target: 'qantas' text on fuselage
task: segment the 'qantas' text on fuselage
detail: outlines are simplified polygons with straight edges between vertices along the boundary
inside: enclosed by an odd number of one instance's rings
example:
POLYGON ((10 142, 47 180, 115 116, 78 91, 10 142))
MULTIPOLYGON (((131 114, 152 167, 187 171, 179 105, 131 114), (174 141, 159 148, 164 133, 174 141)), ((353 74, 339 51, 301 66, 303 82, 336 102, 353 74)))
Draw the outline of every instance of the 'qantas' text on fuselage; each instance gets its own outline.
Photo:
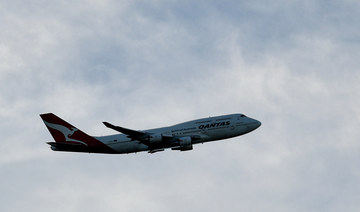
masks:
POLYGON ((198 128, 200 129, 211 128, 223 126, 227 126, 230 125, 230 121, 225 121, 227 122, 220 122, 209 124, 204 125, 200 125, 198 128))

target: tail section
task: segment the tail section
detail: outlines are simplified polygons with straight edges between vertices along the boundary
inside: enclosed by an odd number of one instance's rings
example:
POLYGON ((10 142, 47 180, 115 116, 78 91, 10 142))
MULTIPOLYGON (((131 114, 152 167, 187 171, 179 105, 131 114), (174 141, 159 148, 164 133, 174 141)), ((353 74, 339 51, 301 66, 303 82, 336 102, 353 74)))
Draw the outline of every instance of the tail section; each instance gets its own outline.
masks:
POLYGON ((56 142, 49 142, 53 150, 60 151, 88 152, 109 153, 115 153, 112 149, 103 143, 93 137, 88 135, 72 125, 52 113, 45 114, 40 115, 42 119, 55 141, 56 142))
POLYGON ((55 115, 51 113, 47 113, 49 114, 44 114, 40 115, 51 134, 56 142, 64 142, 82 144, 86 146, 90 145, 89 144, 89 140, 92 140, 90 136, 84 133, 75 127, 60 118, 55 115))

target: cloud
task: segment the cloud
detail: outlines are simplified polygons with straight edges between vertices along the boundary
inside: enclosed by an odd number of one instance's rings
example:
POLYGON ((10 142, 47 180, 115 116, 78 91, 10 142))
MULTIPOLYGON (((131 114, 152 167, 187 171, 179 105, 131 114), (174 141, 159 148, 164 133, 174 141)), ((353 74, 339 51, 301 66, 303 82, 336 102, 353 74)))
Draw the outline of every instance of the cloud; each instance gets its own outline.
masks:
POLYGON ((224 2, 156 1, 149 4, 142 1, 82 1, 49 3, 41 1, 15 1, 4 3, 0 8, 2 24, 0 50, 0 110, 1 146, 0 150, 1 184, 0 211, 36 210, 41 211, 99 211, 141 211, 145 210, 162 211, 236 210, 269 211, 358 211, 359 168, 354 161, 358 161, 360 105, 359 98, 359 52, 357 22, 359 4, 355 1, 297 1, 287 2, 278 0, 270 3, 262 1, 248 2, 228 1, 224 2), (102 135, 116 133, 100 124, 103 120, 138 130, 170 125, 192 119, 229 113, 241 112, 260 120, 263 124, 257 131, 241 137, 195 146, 193 151, 183 152, 167 151, 155 154, 107 155, 64 153, 52 152, 44 142, 52 139, 37 114, 52 111, 91 135, 102 135))

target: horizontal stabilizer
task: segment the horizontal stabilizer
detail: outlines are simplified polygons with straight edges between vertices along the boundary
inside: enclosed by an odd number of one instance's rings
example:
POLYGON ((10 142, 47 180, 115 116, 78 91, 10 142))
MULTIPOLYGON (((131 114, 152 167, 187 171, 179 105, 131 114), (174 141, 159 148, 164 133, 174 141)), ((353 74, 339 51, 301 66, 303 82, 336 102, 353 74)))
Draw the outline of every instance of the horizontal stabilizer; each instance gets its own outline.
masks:
POLYGON ((87 145, 81 143, 77 143, 71 142, 73 143, 65 142, 47 142, 47 144, 51 145, 51 149, 54 151, 64 151, 81 152, 89 152, 87 145))
POLYGON ((46 143, 52 146, 59 147, 67 146, 80 147, 86 147, 87 145, 81 143, 77 143, 61 142, 48 142, 46 143))

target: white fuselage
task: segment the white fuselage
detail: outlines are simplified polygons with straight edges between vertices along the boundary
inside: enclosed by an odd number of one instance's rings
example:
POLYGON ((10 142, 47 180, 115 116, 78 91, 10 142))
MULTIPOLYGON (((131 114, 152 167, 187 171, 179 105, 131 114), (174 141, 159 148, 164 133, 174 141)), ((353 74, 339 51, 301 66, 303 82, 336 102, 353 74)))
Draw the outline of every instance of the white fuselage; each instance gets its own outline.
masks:
MULTIPOLYGON (((255 119, 249 118, 241 114, 232 114, 228 115, 199 119, 178 124, 172 126, 140 131, 152 134, 160 134, 168 138, 168 142, 165 145, 159 144, 157 148, 161 151, 166 148, 172 148, 178 146, 177 140, 187 137, 192 137, 191 144, 195 144, 218 140, 225 139, 245 134, 254 130, 262 124, 255 119)), ((130 153, 150 150, 149 146, 140 141, 134 140, 123 134, 117 134, 115 135, 104 136, 98 137, 94 137, 118 153, 130 153)))

